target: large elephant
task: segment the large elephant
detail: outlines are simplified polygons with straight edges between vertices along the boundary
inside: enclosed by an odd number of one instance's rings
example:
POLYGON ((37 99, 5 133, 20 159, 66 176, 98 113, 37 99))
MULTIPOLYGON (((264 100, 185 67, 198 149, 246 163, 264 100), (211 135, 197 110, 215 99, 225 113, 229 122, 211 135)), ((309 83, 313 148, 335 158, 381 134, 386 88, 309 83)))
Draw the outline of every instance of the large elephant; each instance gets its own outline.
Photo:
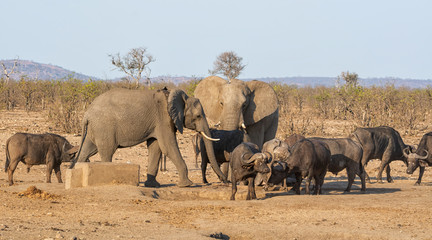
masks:
POLYGON ((161 186, 156 180, 160 158, 162 153, 172 160, 179 172, 179 186, 189 186, 193 183, 189 180, 187 167, 181 155, 176 139, 176 130, 183 134, 183 127, 197 131, 208 138, 204 141, 207 149, 211 165, 217 174, 226 182, 226 178, 219 168, 212 147, 211 136, 207 120, 200 102, 197 98, 188 97, 182 90, 139 90, 113 89, 97 97, 92 103, 84 115, 83 122, 83 130, 81 146, 77 157, 71 167, 77 162, 88 161, 88 158, 99 152, 102 161, 111 163, 113 155, 117 148, 129 147, 147 141, 149 160, 147 179, 144 186, 153 187, 161 186))
POLYGON ((264 82, 255 80, 245 82, 240 80, 234 79, 229 82, 217 76, 212 76, 204 79, 198 84, 195 91, 195 95, 201 102, 207 117, 209 119, 219 124, 222 130, 229 130, 242 129, 246 131, 246 136, 245 141, 249 141, 258 145, 260 149, 266 141, 273 139, 275 137, 278 125, 279 110, 279 104, 276 94, 271 86, 264 82))

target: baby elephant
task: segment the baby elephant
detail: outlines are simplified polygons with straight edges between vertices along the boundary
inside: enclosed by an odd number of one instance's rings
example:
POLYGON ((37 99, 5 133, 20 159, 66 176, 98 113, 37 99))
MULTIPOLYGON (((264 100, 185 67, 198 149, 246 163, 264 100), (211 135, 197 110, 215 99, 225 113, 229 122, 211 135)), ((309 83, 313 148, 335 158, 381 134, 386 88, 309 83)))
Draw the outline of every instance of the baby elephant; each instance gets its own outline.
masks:
POLYGON ((59 183, 62 183, 60 168, 61 163, 71 161, 77 151, 79 146, 72 146, 64 137, 54 134, 49 133, 41 134, 17 133, 9 138, 6 143, 6 158, 5 169, 8 173, 9 185, 13 185, 13 174, 19 162, 24 162, 27 166, 27 172, 29 172, 31 166, 34 165, 47 164, 47 177, 46 182, 50 184, 52 170, 54 169, 59 183))
POLYGON ((248 192, 246 200, 256 199, 255 186, 254 181, 257 173, 269 173, 270 171, 267 165, 268 162, 271 157, 269 153, 261 153, 257 145, 249 142, 244 142, 236 147, 230 156, 230 164, 232 172, 232 191, 231 200, 235 200, 235 195, 237 191, 237 182, 245 180, 249 181, 248 182, 248 192))
MULTIPOLYGON (((228 176, 228 168, 229 156, 238 145, 243 142, 244 133, 239 130, 234 130, 230 131, 224 130, 210 129, 211 136, 214 138, 220 139, 219 141, 213 142, 213 147, 216 159, 220 168, 222 164, 222 170, 225 176, 228 176)), ((191 141, 197 144, 193 146, 195 154, 195 161, 197 158, 197 154, 201 151, 201 166, 203 183, 208 183, 206 176, 207 164, 209 163, 209 159, 207 155, 203 138, 201 134, 197 134, 196 140, 191 141)))

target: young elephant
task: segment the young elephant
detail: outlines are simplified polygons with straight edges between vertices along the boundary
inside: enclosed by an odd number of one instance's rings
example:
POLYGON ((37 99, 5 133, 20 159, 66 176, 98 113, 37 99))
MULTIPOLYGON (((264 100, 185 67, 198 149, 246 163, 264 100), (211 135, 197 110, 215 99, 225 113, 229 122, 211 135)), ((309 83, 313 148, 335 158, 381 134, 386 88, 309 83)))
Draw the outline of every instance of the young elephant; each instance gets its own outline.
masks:
MULTIPOLYGON (((222 164, 222 171, 225 176, 228 176, 228 164, 230 155, 237 146, 243 142, 244 134, 241 130, 237 130, 229 131, 224 130, 210 129, 211 136, 214 138, 220 139, 219 141, 213 142, 214 153, 216 157, 217 163, 220 168, 222 164)), ((200 134, 197 134, 197 148, 196 146, 197 151, 201 152, 201 163, 202 175, 203 183, 208 183, 206 176, 207 165, 209 162, 209 160, 203 138, 200 134)))
POLYGON ((257 173, 266 173, 271 172, 267 165, 267 163, 271 156, 267 153, 265 154, 260 152, 257 145, 249 142, 244 142, 236 147, 232 153, 230 157, 230 164, 232 171, 232 191, 231 200, 235 200, 235 195, 237 191, 237 182, 244 180, 248 180, 248 192, 246 200, 256 199, 255 187, 254 180, 257 173))
POLYGON ((58 135, 49 133, 43 134, 16 133, 6 141, 6 158, 5 169, 8 173, 9 185, 13 185, 13 174, 19 162, 24 162, 27 166, 27 172, 29 171, 31 166, 34 165, 46 164, 47 166, 46 182, 50 184, 52 171, 54 169, 59 183, 62 183, 60 167, 61 163, 71 161, 78 149, 78 146, 74 147, 63 137, 58 135))

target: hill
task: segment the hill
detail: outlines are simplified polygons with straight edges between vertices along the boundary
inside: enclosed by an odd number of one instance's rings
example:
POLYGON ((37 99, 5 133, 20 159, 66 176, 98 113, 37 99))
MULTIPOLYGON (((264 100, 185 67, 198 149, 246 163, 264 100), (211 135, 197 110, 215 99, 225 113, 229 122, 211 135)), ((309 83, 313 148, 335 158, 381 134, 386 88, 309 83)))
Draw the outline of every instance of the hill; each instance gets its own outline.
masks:
MULTIPOLYGON (((55 65, 39 63, 27 60, 18 60, 18 64, 15 73, 11 75, 11 78, 18 79, 22 76, 26 76, 33 79, 40 79, 44 80, 49 79, 62 79, 67 78, 72 76, 75 78, 83 80, 93 79, 97 79, 97 78, 74 72, 55 65)), ((12 69, 15 60, 0 60, 0 62, 4 63, 7 69, 12 69)), ((1 70, 3 71, 3 67, 1 70)))
MULTIPOLYGON (((97 78, 72 71, 50 64, 44 64, 26 60, 19 60, 19 64, 17 68, 17 72, 11 76, 14 79, 18 79, 22 76, 26 76, 35 79, 64 79, 72 76, 75 78, 83 80, 93 79, 97 80, 97 78)), ((241 78, 242 80, 249 81, 255 79, 270 83, 271 82, 277 82, 282 84, 293 85, 300 87, 311 87, 322 86, 331 87, 337 84, 337 77, 300 77, 280 77, 250 78, 241 78)), ((396 87, 423 88, 432 86, 432 80, 411 79, 407 79, 388 77, 383 78, 360 78, 359 81, 360 85, 368 87, 375 86, 385 86, 390 84, 396 87)), ((195 77, 175 76, 158 76, 152 78, 152 82, 170 82, 176 85, 195 79, 195 77)), ((1 63, 2 61, 9 70, 13 67, 14 60, 0 60, 1 63)), ((113 81, 119 81, 121 78, 111 79, 113 81)), ((4 75, 0 75, 1 78, 4 75)))

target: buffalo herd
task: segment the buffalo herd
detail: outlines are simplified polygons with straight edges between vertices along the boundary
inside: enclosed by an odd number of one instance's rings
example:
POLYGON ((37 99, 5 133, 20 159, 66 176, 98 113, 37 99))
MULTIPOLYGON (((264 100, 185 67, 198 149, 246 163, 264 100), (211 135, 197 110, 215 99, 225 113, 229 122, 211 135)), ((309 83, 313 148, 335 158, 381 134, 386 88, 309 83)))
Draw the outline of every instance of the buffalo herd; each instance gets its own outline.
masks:
MULTIPOLYGON (((231 172, 232 192, 231 199, 234 200, 237 189, 237 183, 242 181, 248 185, 247 200, 256 198, 255 185, 263 185, 266 192, 270 186, 282 184, 284 189, 288 190, 287 185, 293 185, 292 189, 296 194, 300 194, 300 187, 302 180, 306 180, 304 189, 306 194, 310 193, 311 183, 314 182, 313 194, 321 194, 325 175, 329 171, 335 175, 346 168, 348 183, 345 193, 350 191, 356 175, 361 179, 361 192, 366 191, 366 181, 370 181, 369 177, 365 170, 366 165, 372 158, 381 160, 377 180, 382 183, 382 173, 385 168, 388 182, 393 182, 390 172, 390 163, 395 160, 403 161, 407 167, 406 173, 411 174, 419 167, 420 171, 416 185, 420 184, 426 166, 432 166, 432 157, 430 153, 432 149, 432 132, 426 133, 421 139, 417 148, 404 143, 398 131, 390 127, 383 126, 371 128, 358 128, 347 138, 325 138, 313 137, 309 138, 296 134, 290 136, 283 140, 273 139, 265 143, 261 149, 255 144, 243 141, 244 133, 239 130, 230 131, 211 129, 212 136, 220 140, 213 143, 213 145, 218 164, 222 167, 224 174, 228 177, 228 167, 231 172)), ((72 146, 64 137, 50 133, 40 134, 16 133, 6 141, 6 153, 5 170, 8 174, 9 185, 13 185, 13 174, 19 162, 24 162, 29 172, 32 165, 47 164, 46 182, 51 182, 51 174, 54 169, 58 182, 62 183, 60 168, 61 162, 70 162, 78 150, 78 146, 72 146)), ((201 135, 197 134, 191 137, 195 156, 195 164, 197 164, 197 156, 201 153, 202 182, 207 183, 206 174, 208 159, 201 135)))

